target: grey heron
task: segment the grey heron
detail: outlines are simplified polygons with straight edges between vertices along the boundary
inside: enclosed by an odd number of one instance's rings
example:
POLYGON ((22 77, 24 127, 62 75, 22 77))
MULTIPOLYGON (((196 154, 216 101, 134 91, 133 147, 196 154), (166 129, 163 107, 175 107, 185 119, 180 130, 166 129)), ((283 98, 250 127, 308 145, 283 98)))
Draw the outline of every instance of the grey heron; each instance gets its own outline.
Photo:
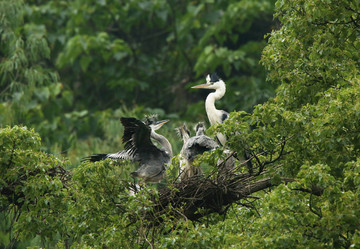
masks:
MULTIPOLYGON (((226 90, 226 86, 224 81, 218 77, 216 73, 212 73, 211 75, 208 74, 206 78, 206 83, 194 86, 192 88, 212 89, 216 91, 210 93, 207 97, 205 103, 205 107, 208 118, 211 125, 222 123, 229 117, 229 113, 223 110, 216 109, 215 105, 215 101, 221 99, 225 94, 226 90)), ((217 133, 216 135, 219 142, 224 147, 227 140, 225 135, 221 133, 217 133)), ((249 160, 250 157, 246 151, 244 153, 244 157, 247 162, 248 167, 250 172, 252 172, 252 165, 251 160, 249 160)), ((231 160, 230 165, 233 165, 233 160, 231 160)), ((234 156, 237 159, 239 159, 235 153, 234 156)))
POLYGON ((196 132, 196 136, 190 137, 190 132, 185 124, 178 128, 179 133, 184 142, 180 154, 180 177, 181 181, 185 180, 195 175, 201 174, 201 168, 193 166, 193 162, 197 155, 201 155, 206 151, 214 150, 220 146, 211 138, 205 135, 204 134, 205 128, 204 124, 201 122, 196 125, 195 130, 196 132))
MULTIPOLYGON (((226 90, 226 86, 224 81, 218 77, 216 73, 210 74, 212 75, 207 75, 206 80, 206 84, 202 84, 191 87, 194 88, 212 89, 216 91, 210 93, 207 97, 205 103, 205 107, 208 118, 211 125, 222 123, 229 117, 229 113, 225 111, 216 109, 215 105, 215 101, 221 99, 225 94, 226 90)), ((225 135, 218 132, 217 137, 221 145, 224 146, 227 140, 225 135)))
POLYGON ((163 136, 154 132, 164 125, 169 120, 157 121, 152 117, 143 122, 135 118, 129 117, 122 117, 120 120, 125 129, 122 139, 124 146, 124 150, 116 153, 104 154, 97 154, 90 156, 84 159, 92 162, 107 159, 105 158, 118 159, 127 159, 139 163, 139 168, 130 174, 134 177, 142 178, 144 182, 159 182, 164 177, 167 165, 173 156, 172 147, 169 141, 163 136), (162 148, 155 146, 151 140, 151 138, 159 142, 162 148))

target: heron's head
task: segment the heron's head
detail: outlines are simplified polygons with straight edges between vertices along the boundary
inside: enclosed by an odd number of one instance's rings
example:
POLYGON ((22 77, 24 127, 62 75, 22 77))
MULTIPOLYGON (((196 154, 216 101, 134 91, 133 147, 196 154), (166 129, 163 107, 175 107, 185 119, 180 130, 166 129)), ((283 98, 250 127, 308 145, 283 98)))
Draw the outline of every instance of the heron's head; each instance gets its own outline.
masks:
POLYGON ((214 89, 215 90, 220 88, 225 87, 225 85, 224 81, 219 78, 216 73, 212 73, 211 76, 209 73, 206 78, 206 82, 207 83, 198 85, 191 87, 194 88, 210 89, 214 89))
POLYGON ((165 123, 169 122, 169 120, 163 120, 159 121, 156 121, 152 123, 149 125, 152 130, 155 131, 161 128, 165 123))
POLYGON ((186 124, 183 124, 183 125, 178 128, 177 127, 177 132, 178 134, 181 138, 182 139, 185 141, 190 137, 190 132, 187 127, 186 124))
POLYGON ((145 119, 144 123, 150 127, 153 131, 155 131, 161 128, 165 123, 169 122, 169 120, 164 120, 158 121, 158 116, 156 115, 149 115, 151 116, 146 116, 145 119))
POLYGON ((199 122, 195 127, 195 131, 197 136, 204 135, 206 129, 204 124, 203 122, 199 122))

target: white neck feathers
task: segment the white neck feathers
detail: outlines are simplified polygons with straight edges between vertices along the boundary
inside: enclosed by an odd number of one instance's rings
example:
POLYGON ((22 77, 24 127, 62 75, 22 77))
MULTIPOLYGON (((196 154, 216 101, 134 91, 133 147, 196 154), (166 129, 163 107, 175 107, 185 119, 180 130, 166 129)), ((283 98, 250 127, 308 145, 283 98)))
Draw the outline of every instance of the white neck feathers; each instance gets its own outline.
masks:
POLYGON ((217 110, 215 106, 215 101, 221 99, 224 95, 226 91, 225 83, 222 82, 222 84, 220 84, 220 87, 216 89, 216 91, 209 94, 206 99, 205 104, 206 111, 211 125, 213 125, 217 123, 221 123, 221 111, 217 110))

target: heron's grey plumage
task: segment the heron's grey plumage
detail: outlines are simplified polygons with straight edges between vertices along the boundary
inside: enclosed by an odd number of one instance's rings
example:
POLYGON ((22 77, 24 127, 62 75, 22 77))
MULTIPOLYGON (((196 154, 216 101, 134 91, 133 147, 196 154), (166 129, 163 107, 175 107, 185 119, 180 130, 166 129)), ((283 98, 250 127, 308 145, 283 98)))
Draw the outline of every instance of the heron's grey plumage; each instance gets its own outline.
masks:
POLYGON ((120 120, 124 127, 124 133, 122 139, 124 146, 124 150, 116 153, 106 154, 95 154, 85 159, 91 161, 103 160, 107 158, 116 159, 127 159, 139 163, 139 168, 135 171, 131 173, 132 176, 141 178, 146 182, 157 182, 164 178, 167 165, 170 161, 172 156, 172 150, 171 145, 165 137, 155 132, 158 129, 168 121, 155 121, 154 119, 147 118, 145 122, 143 122, 135 118, 129 117, 122 117, 120 120), (151 140, 151 138, 159 142, 162 148, 155 146, 151 140))
POLYGON ((102 153, 94 154, 84 158, 82 161, 87 161, 94 162, 104 160, 108 158, 113 159, 118 159, 136 161, 136 160, 134 157, 134 155, 130 155, 126 150, 123 150, 115 153, 101 154, 102 153))
MULTIPOLYGON (((207 97, 205 101, 205 107, 208 118, 211 125, 219 124, 224 122, 229 117, 229 113, 223 110, 218 110, 215 106, 215 102, 220 99, 225 95, 226 91, 226 87, 225 82, 221 79, 214 73, 211 75, 207 75, 206 80, 206 84, 203 84, 192 87, 193 88, 197 88, 212 89, 216 91, 210 93, 207 97)), ((223 133, 217 133, 216 136, 219 143, 223 146, 226 144, 227 138, 223 133)), ((244 150, 244 157, 246 160, 250 158, 247 152, 244 150)), ((233 160, 228 164, 233 165, 235 161, 234 158, 230 158, 233 160)), ((251 161, 248 161, 249 168, 252 168, 252 164, 251 161)), ((236 154, 236 159, 239 159, 236 154)))
POLYGON ((205 124, 203 122, 199 122, 195 127, 196 136, 198 136, 205 135, 205 129, 206 131, 205 124))
POLYGON ((214 150, 220 146, 211 138, 205 135, 204 136, 205 127, 203 123, 199 123, 196 127, 196 136, 190 138, 190 133, 188 129, 185 124, 178 129, 183 139, 184 144, 180 153, 180 178, 182 181, 192 176, 197 175, 202 173, 201 167, 196 167, 192 165, 197 155, 200 155, 207 151, 214 150))
POLYGON ((131 173, 132 176, 142 178, 146 182, 157 182, 163 179, 167 165, 171 161, 172 153, 171 145, 165 137, 158 134, 147 125, 141 121, 134 118, 121 118, 121 121, 125 129, 124 132, 123 141, 125 149, 132 155, 137 158, 140 165, 139 169, 131 173), (159 143, 163 146, 163 148, 159 148, 154 145, 151 140, 150 137, 157 139, 159 143))
POLYGON ((190 160, 194 160, 197 155, 202 154, 206 151, 208 151, 216 149, 219 145, 211 138, 205 135, 205 127, 204 123, 201 122, 196 125, 195 129, 196 133, 196 136, 192 137, 189 138, 185 145, 184 152, 185 158, 189 159, 190 160))

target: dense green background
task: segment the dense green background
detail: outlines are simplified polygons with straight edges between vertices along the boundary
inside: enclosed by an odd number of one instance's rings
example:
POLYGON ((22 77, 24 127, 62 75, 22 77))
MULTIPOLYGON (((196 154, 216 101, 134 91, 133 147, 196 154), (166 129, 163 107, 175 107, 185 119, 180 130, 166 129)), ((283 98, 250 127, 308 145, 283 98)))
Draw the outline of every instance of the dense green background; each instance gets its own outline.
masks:
POLYGON ((360 161, 359 157, 360 147, 360 2, 355 0, 284 0, 198 1, 131 1, 105 0, 39 1, 0 0, 0 120, 2 128, 0 134, 0 247, 19 248, 30 246, 73 248, 210 248, 360 248, 360 161), (232 205, 226 216, 210 215, 197 222, 167 219, 161 227, 150 227, 144 224, 142 209, 152 207, 148 197, 155 191, 151 186, 136 198, 130 198, 125 190, 131 165, 116 167, 110 162, 79 165, 80 158, 95 152, 111 152, 121 149, 122 128, 118 118, 125 116, 141 117, 152 112, 172 121, 160 131, 168 137, 178 154, 181 144, 174 131, 175 127, 187 121, 189 125, 206 120, 204 100, 208 92, 189 89, 193 85, 204 82, 204 75, 216 71, 227 84, 227 93, 217 106, 232 112, 230 120, 216 128, 229 136, 228 147, 239 153, 246 149, 258 156, 258 160, 269 161, 271 156, 279 154, 279 142, 287 140, 281 159, 266 165, 267 175, 275 179, 294 177, 294 182, 257 193, 258 200, 250 207, 246 201, 232 205), (71 171, 72 177, 66 189, 56 173, 59 165, 71 171), (300 190, 310 190, 315 185, 323 190, 321 197, 300 190), (129 223, 128 213, 138 218, 135 223, 129 223), (126 199, 126 205, 115 206, 126 199))
MULTIPOLYGON (((48 151, 60 153, 74 149, 79 139, 88 139, 90 135, 103 139, 110 122, 124 115, 135 115, 140 118, 149 113, 157 113, 163 118, 169 118, 174 121, 173 127, 186 120, 194 122, 206 120, 203 104, 207 91, 193 91, 190 87, 205 80, 206 74, 216 71, 227 83, 228 95, 218 106, 228 110, 251 110, 253 105, 262 102, 273 94, 274 86, 266 83, 264 69, 259 63, 261 52, 265 45, 264 35, 272 30, 274 1, 202 1, 198 2, 176 1, 78 1, 29 1, 25 4, 21 1, 2 1, 3 23, 1 52, 4 56, 2 67, 1 93, 2 101, 0 119, 3 125, 23 124, 34 128, 40 133, 48 151)), ((110 137, 121 136, 121 130, 111 131, 110 137)))

